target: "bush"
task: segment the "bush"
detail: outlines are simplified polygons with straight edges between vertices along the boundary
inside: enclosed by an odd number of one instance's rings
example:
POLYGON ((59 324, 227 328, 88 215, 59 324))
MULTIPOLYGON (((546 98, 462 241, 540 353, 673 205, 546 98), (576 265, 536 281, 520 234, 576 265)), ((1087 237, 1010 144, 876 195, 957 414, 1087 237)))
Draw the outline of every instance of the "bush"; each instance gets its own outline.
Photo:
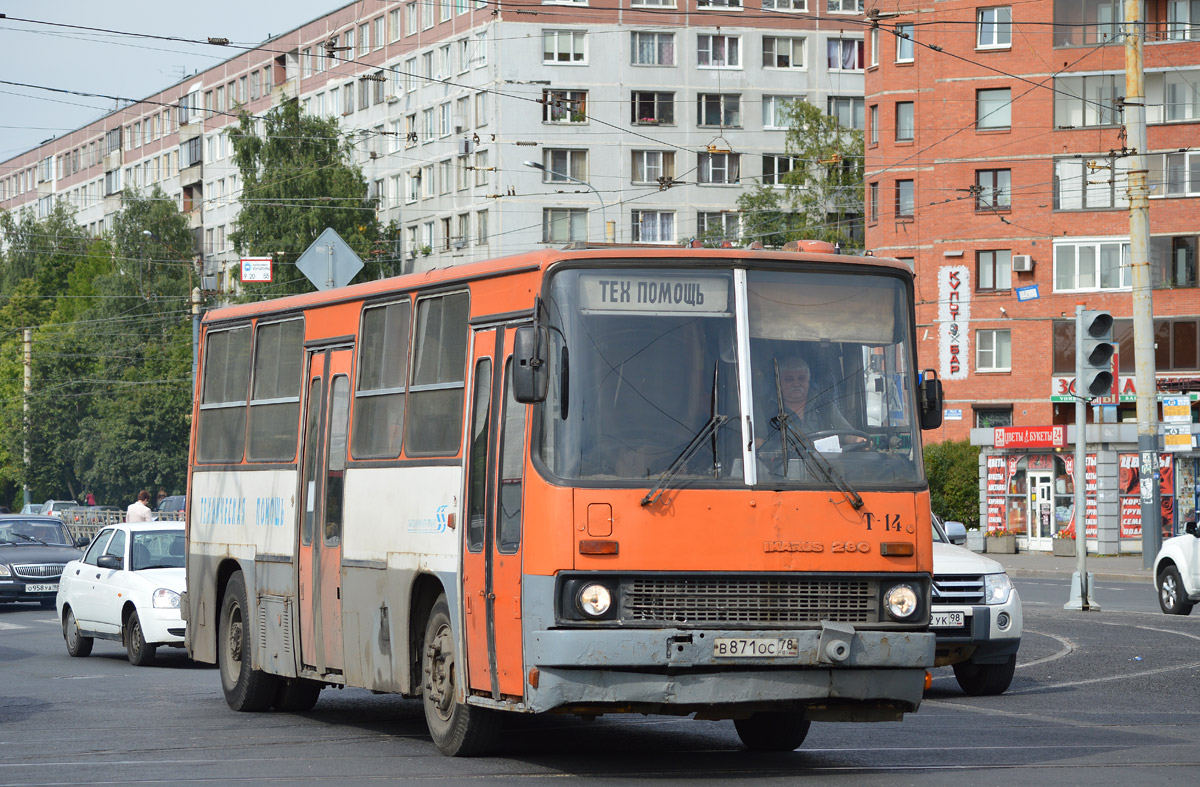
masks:
POLYGON ((948 441, 924 446, 924 465, 930 489, 931 506, 934 512, 945 520, 960 521, 969 529, 977 528, 979 524, 979 447, 970 445, 969 441, 948 441))

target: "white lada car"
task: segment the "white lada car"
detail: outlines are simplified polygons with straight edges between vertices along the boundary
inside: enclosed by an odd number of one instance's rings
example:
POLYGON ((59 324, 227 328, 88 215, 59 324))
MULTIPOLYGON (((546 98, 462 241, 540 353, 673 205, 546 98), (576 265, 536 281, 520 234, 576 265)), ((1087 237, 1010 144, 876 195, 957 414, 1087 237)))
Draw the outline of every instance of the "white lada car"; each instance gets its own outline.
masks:
POLYGON ((186 627, 180 612, 180 594, 185 588, 184 564, 185 540, 183 522, 149 522, 132 524, 124 523, 105 527, 99 532, 82 557, 67 564, 60 580, 56 603, 68 654, 78 657, 90 655, 95 638, 122 642, 132 665, 142 666, 152 664, 158 646, 183 647, 186 627))

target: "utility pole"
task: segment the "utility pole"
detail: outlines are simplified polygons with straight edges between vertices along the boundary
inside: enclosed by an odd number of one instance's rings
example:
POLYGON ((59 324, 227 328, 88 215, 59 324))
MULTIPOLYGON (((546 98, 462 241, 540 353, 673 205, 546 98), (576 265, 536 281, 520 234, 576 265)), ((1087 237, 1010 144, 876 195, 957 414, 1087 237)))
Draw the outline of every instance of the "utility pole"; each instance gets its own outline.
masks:
POLYGON ((1146 153, 1147 143, 1144 78, 1142 0, 1124 0, 1126 89, 1124 112, 1127 149, 1130 153, 1128 177, 1129 187, 1131 260, 1137 426, 1139 455, 1143 564, 1150 569, 1161 544, 1159 489, 1158 416, 1154 345, 1151 266, 1149 256, 1148 198, 1146 153))
POLYGON ((32 328, 24 328, 23 333, 23 362, 24 370, 23 393, 23 462, 25 478, 23 485, 23 503, 25 507, 31 504, 31 495, 28 479, 30 468, 29 438, 28 433, 30 422, 29 414, 32 385, 32 328))

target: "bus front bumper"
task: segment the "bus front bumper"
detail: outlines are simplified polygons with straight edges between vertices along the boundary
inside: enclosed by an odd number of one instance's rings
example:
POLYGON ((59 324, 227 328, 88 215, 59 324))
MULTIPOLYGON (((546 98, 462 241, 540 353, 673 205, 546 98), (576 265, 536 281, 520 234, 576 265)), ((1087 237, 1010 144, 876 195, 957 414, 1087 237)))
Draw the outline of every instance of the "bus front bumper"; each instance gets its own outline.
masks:
POLYGON ((925 632, 893 631, 857 631, 846 625, 826 624, 821 629, 796 631, 646 630, 598 630, 558 629, 533 632, 525 662, 532 666, 526 698, 532 711, 575 710, 582 712, 628 711, 664 713, 701 713, 707 717, 732 717, 759 710, 803 710, 812 719, 859 721, 895 719, 919 706, 924 687, 925 671, 934 663, 935 635, 925 632), (731 640, 741 646, 748 641, 784 654, 776 655, 727 656, 731 640))

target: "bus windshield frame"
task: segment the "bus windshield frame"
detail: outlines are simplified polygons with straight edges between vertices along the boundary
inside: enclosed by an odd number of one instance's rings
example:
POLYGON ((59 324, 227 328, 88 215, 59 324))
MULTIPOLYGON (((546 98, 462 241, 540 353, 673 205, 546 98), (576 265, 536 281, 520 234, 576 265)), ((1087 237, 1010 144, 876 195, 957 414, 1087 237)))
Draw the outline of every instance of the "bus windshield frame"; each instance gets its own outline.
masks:
POLYGON ((549 393, 534 417, 531 454, 537 471, 554 484, 579 487, 654 488, 669 482, 671 487, 764 489, 915 490, 925 487, 920 448, 911 280, 898 270, 863 265, 754 263, 737 260, 718 265, 693 261, 596 266, 582 261, 553 267, 544 281, 542 319, 549 329, 549 393))

